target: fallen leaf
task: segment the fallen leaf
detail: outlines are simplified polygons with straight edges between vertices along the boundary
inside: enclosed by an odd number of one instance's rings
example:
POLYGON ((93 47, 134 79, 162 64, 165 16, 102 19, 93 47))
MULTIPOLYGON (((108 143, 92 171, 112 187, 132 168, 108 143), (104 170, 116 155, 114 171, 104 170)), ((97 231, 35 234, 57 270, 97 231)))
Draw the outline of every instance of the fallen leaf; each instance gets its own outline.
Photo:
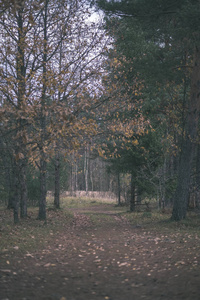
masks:
POLYGON ((52 264, 48 263, 43 266, 45 267, 50 267, 51 265, 52 264))
POLYGON ((128 265, 127 264, 127 262, 123 262, 125 263, 122 263, 118 265, 120 267, 128 265))
POLYGON ((34 257, 32 254, 28 253, 24 256, 35 258, 34 257))

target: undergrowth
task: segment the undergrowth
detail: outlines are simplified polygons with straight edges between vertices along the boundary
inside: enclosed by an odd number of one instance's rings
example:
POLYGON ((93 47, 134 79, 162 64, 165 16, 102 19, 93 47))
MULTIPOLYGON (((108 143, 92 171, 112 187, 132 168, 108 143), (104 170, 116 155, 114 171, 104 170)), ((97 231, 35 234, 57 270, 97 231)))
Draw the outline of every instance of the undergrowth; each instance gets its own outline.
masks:
POLYGON ((36 208, 29 208, 28 217, 24 219, 20 219, 20 223, 13 225, 13 219, 12 212, 1 208, 0 211, 0 220, 2 221, 0 227, 0 237, 1 241, 0 246, 0 251, 13 251, 17 250, 23 252, 35 251, 51 242, 52 239, 67 227, 69 227, 73 219, 73 214, 70 212, 59 210, 53 210, 47 211, 47 222, 37 220, 37 214, 38 212, 36 208))
POLYGON ((195 212, 190 212, 187 214, 187 218, 178 222, 172 221, 171 218, 171 213, 162 213, 162 211, 155 210, 157 211, 147 212, 141 212, 125 213, 126 217, 133 226, 139 226, 144 228, 145 229, 160 231, 167 231, 171 232, 176 231, 188 231, 200 234, 200 214, 195 212))

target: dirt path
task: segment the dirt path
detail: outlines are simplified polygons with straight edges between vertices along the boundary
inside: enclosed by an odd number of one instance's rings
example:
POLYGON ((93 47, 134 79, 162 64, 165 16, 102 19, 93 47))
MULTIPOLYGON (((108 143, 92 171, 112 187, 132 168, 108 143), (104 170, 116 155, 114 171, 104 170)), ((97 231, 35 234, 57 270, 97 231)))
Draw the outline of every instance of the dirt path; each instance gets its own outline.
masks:
POLYGON ((10 260, 9 266, 2 262, 0 273, 0 300, 7 300, 86 300, 96 300, 105 299, 109 300, 142 299, 154 300, 161 299, 185 299, 200 300, 200 243, 191 239, 190 244, 186 244, 182 236, 166 236, 160 233, 151 232, 151 228, 144 228, 137 226, 131 226, 124 217, 112 210, 97 207, 89 209, 74 211, 74 219, 70 227, 56 235, 53 243, 48 245, 45 249, 35 252, 29 253, 22 257, 18 256, 10 260))

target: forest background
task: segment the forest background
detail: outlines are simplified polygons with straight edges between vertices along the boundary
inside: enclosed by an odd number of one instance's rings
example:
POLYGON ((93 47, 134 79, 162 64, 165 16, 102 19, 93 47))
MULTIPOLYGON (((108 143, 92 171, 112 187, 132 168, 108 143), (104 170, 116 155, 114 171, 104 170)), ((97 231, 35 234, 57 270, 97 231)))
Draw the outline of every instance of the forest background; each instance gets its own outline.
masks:
POLYGON ((200 105, 200 35, 199 20, 200 6, 199 1, 144 0, 140 1, 109 1, 31 0, 27 1, 0 1, 0 44, 0 102, 1 113, 0 132, 0 156, 1 172, 0 189, 1 201, 14 210, 14 222, 19 222, 19 210, 22 218, 26 217, 28 204, 39 205, 38 219, 46 220, 46 191, 54 192, 54 206, 60 208, 60 191, 70 191, 73 195, 77 190, 113 192, 117 195, 119 204, 123 200, 129 204, 131 212, 143 201, 156 201, 159 208, 172 207, 172 219, 177 220, 185 219, 188 208, 200 208, 199 192, 200 184, 199 121, 200 105), (94 22, 90 15, 99 12, 98 22, 94 22))

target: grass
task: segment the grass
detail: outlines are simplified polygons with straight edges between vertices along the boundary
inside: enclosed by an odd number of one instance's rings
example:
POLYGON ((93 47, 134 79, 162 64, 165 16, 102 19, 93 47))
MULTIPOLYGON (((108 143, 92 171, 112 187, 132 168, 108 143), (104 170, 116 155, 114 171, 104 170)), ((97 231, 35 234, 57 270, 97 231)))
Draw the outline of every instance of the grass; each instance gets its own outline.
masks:
POLYGON ((67 228, 69 227, 73 219, 73 213, 69 210, 75 208, 79 209, 84 208, 88 208, 92 206, 96 206, 102 204, 107 204, 112 207, 114 206, 115 202, 110 200, 89 198, 76 198, 70 197, 62 198, 61 203, 61 209, 55 211, 53 204, 53 197, 47 197, 47 222, 37 220, 38 208, 32 207, 28 207, 28 218, 24 219, 20 219, 19 224, 15 225, 13 223, 13 214, 12 210, 7 210, 4 206, 0 207, 0 252, 10 252, 14 254, 15 251, 19 251, 22 253, 32 252, 44 247, 54 239, 56 235, 58 235, 67 228))
POLYGON ((37 251, 37 249, 42 248, 52 241, 55 236, 61 232, 66 226, 69 226, 73 218, 73 214, 69 212, 63 211, 47 211, 47 222, 37 220, 37 214, 38 212, 36 208, 29 208, 28 218, 22 219, 20 220, 19 224, 13 225, 12 212, 1 208, 0 211, 0 217, 2 221, 2 225, 0 227, 0 241, 1 239, 0 248, 0 252, 10 251, 13 252, 17 250, 23 253, 37 251))
POLYGON ((101 226, 105 224, 108 226, 115 223, 115 220, 114 220, 112 215, 110 215, 99 213, 91 214, 91 212, 86 214, 90 216, 90 221, 91 219, 92 223, 94 226, 95 227, 101 226))
MULTIPOLYGON (((81 197, 63 197, 61 200, 61 207, 62 209, 77 208, 85 208, 97 205, 104 204, 108 204, 112 205, 116 203, 116 201, 115 200, 105 199, 91 198, 81 197)), ((47 200, 47 207, 53 207, 53 197, 48 197, 47 200)))
POLYGON ((133 226, 138 226, 138 225, 144 228, 144 229, 155 230, 160 232, 164 232, 166 231, 171 232, 175 232, 179 231, 186 232, 184 231, 196 233, 200 236, 200 213, 194 212, 188 212, 187 217, 187 218, 178 222, 172 221, 171 220, 171 214, 170 212, 166 213, 163 213, 157 210, 150 212, 142 212, 126 213, 125 215, 126 217, 133 226))
POLYGON ((40 248, 43 248, 53 241, 57 235, 69 228, 73 218, 73 209, 79 209, 91 219, 92 223, 95 227, 102 224, 108 225, 115 222, 112 214, 125 217, 132 226, 138 226, 148 231, 173 234, 179 232, 200 236, 200 212, 189 212, 186 219, 179 222, 173 222, 170 220, 171 212, 163 213, 157 210, 131 213, 127 211, 127 207, 118 207, 114 201, 90 198, 92 199, 67 197, 62 199, 61 204, 61 209, 57 210, 53 210, 53 198, 47 198, 47 222, 36 220, 38 212, 38 208, 28 208, 28 218, 20 220, 20 223, 16 225, 13 224, 13 213, 4 207, 0 207, 0 251, 14 254, 15 251, 19 251, 25 253, 36 251, 40 248), (92 207, 94 208, 92 210, 88 209, 92 207), (95 212, 95 207, 97 208, 95 212))

